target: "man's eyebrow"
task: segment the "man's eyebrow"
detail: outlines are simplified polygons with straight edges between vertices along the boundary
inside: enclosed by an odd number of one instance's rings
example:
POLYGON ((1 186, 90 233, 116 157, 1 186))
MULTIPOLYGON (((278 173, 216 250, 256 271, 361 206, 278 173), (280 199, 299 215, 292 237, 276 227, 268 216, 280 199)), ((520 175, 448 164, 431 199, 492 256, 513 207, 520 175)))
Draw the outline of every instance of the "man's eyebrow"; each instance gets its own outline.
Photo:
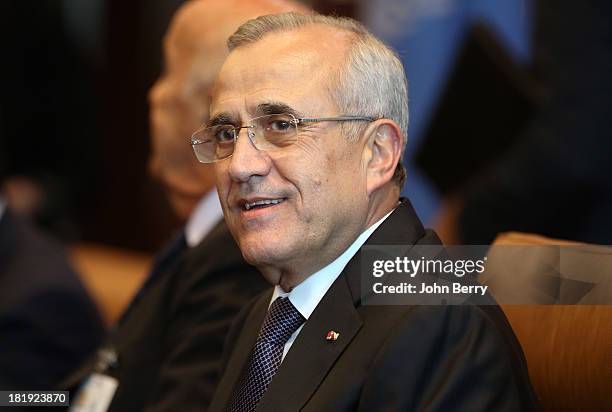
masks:
POLYGON ((291 114, 296 117, 302 117, 301 114, 294 109, 290 106, 284 103, 280 102, 269 102, 265 103, 262 103, 257 106, 257 113, 262 115, 277 114, 284 114, 286 113, 291 114))
POLYGON ((212 117, 211 118, 207 123, 208 126, 224 125, 231 124, 235 124, 235 118, 232 114, 228 113, 219 113, 212 117))

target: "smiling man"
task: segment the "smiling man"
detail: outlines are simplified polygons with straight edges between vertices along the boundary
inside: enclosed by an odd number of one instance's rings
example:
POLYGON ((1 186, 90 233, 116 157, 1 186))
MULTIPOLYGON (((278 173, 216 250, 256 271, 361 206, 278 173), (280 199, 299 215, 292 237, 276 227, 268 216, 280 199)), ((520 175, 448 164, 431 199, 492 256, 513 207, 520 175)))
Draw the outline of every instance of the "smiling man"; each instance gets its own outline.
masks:
POLYGON ((366 244, 440 244, 436 234, 423 228, 408 200, 398 198, 406 175, 400 160, 406 143, 408 116, 406 83, 402 65, 392 51, 352 20, 289 13, 260 17, 241 26, 228 40, 230 52, 214 85, 210 124, 194 133, 192 144, 199 161, 215 165, 217 188, 226 220, 246 260, 255 265, 274 287, 244 311, 230 333, 223 376, 211 406, 212 411, 333 410, 521 410, 535 407, 522 352, 503 314, 497 306, 369 306, 361 303, 359 251, 366 244))

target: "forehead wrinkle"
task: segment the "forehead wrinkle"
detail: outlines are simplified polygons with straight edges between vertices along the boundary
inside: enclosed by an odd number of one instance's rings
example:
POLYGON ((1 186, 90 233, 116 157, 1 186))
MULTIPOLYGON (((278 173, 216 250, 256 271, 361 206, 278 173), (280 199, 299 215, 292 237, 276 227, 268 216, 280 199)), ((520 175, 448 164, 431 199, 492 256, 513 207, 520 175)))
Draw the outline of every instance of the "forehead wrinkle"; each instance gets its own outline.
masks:
MULTIPOLYGON (((226 91, 224 90, 217 100, 217 104, 222 104, 237 99, 241 99, 241 105, 249 115, 268 114, 266 110, 261 110, 263 105, 272 105, 287 106, 292 109, 289 112, 302 115, 314 110, 321 105, 321 96, 317 96, 313 93, 310 93, 312 89, 300 87, 292 88, 290 84, 287 84, 283 87, 264 85, 253 90, 246 91, 241 89, 236 90, 236 97, 230 95, 234 93, 234 90, 227 91, 230 97, 223 96, 226 91), (306 89, 308 93, 304 93, 306 89)), ((300 85, 302 86, 317 82, 316 76, 305 81, 300 85)), ((317 86, 318 90, 322 86, 317 86)))
POLYGON ((289 113, 300 113, 295 107, 295 103, 292 101, 291 96, 287 94, 287 88, 266 87, 262 87, 240 96, 242 91, 238 90, 237 95, 226 97, 224 94, 218 95, 215 102, 217 107, 220 106, 228 107, 232 110, 236 109, 232 102, 235 100, 240 102, 239 107, 244 108, 245 112, 250 116, 254 116, 264 114, 268 114, 271 112, 264 106, 287 106, 289 113))

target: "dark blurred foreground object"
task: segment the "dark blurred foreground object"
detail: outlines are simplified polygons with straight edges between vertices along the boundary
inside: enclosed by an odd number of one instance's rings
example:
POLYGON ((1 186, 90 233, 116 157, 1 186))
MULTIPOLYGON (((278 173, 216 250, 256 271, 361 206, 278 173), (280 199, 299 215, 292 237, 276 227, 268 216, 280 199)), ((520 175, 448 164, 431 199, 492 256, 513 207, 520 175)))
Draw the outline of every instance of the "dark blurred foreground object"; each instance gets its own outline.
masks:
MULTIPOLYGON (((566 0, 558 1, 542 0, 537 3, 535 47, 535 72, 547 95, 533 118, 511 146, 500 158, 472 178, 457 191, 448 195, 442 208, 437 228, 445 241, 477 244, 490 243, 497 233, 511 230, 540 233, 547 236, 601 244, 612 243, 612 143, 610 136, 609 120, 612 116, 612 14, 612 3, 602 0, 593 0, 577 2, 566 0)), ((479 121, 479 113, 469 113, 469 104, 464 113, 479 121)), ((447 138, 461 140, 464 136, 447 136, 447 138)))
MULTIPOLYGON (((594 304, 552 305, 545 293, 534 299, 535 294, 531 293, 527 304, 515 305, 502 304, 502 309, 506 314, 520 342, 526 357, 531 380, 544 410, 549 411, 612 411, 612 332, 612 304, 594 304)), ((612 247, 573 243, 521 233, 507 233, 499 236, 494 243, 497 256, 489 256, 482 283, 489 284, 496 297, 521 287, 527 292, 541 289, 543 275, 551 272, 545 269, 557 266, 563 276, 562 282, 573 281, 564 277, 569 276, 576 282, 590 283, 600 274, 612 274, 612 247), (564 260, 551 261, 551 254, 546 252, 546 246, 559 245, 563 247, 564 260), (486 280, 493 265, 496 271, 490 282, 486 280), (521 251, 521 257, 514 256, 516 251, 521 251)), ((585 297, 597 294, 599 301, 612 302, 609 285, 612 280, 608 277, 608 283, 596 285, 585 297)))
POLYGON ((453 72, 428 128, 425 143, 420 146, 416 158, 417 165, 428 175, 440 193, 445 194, 452 193, 499 158, 511 147, 531 116, 538 100, 532 81, 521 67, 516 64, 498 42, 494 33, 484 25, 478 24, 471 28, 467 35, 453 72))
POLYGON ((97 310, 66 260, 61 246, 43 236, 25 221, 6 209, 0 212, 0 390, 36 390, 55 389, 55 385, 82 362, 100 343, 105 331, 97 310))

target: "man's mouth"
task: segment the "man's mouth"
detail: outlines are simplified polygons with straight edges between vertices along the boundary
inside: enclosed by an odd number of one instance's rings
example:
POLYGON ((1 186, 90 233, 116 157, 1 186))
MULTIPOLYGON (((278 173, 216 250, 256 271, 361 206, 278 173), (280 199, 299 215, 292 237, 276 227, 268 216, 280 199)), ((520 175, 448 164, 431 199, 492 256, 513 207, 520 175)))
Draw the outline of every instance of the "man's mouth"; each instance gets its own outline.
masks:
POLYGON ((242 206, 242 210, 250 210, 258 208, 264 208, 273 206, 284 202, 287 198, 280 198, 276 199, 262 199, 254 201, 245 201, 242 206))

